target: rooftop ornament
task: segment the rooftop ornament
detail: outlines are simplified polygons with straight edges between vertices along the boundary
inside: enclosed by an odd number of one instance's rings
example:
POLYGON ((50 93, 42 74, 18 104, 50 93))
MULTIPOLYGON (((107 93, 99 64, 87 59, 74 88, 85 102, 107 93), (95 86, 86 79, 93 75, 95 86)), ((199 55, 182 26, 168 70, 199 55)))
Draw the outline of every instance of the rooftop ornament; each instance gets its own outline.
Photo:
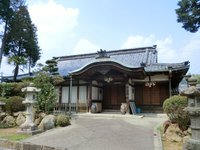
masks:
POLYGON ((96 57, 97 59, 100 58, 110 58, 110 55, 109 57, 106 51, 106 50, 99 49, 101 50, 97 51, 98 56, 96 57))

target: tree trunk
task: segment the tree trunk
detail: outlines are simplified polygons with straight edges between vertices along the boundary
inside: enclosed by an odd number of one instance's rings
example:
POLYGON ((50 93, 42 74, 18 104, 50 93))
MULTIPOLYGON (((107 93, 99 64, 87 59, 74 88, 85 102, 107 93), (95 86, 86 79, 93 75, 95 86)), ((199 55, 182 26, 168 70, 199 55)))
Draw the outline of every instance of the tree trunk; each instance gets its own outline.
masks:
POLYGON ((16 82, 17 77, 19 69, 19 64, 16 64, 16 66, 14 70, 14 72, 13 81, 16 82))
POLYGON ((8 25, 8 21, 6 21, 5 24, 4 31, 3 35, 2 42, 0 50, 0 67, 1 69, 1 65, 3 53, 5 48, 6 36, 8 25))

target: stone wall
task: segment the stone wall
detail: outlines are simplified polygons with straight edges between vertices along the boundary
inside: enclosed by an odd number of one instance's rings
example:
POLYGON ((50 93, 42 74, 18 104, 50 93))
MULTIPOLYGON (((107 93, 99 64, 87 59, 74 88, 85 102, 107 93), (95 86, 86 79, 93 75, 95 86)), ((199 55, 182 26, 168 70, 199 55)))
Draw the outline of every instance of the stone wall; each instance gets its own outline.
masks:
POLYGON ((3 148, 14 150, 66 150, 65 148, 49 147, 50 146, 37 145, 29 143, 17 142, 11 141, 4 139, 0 139, 0 149, 3 148))

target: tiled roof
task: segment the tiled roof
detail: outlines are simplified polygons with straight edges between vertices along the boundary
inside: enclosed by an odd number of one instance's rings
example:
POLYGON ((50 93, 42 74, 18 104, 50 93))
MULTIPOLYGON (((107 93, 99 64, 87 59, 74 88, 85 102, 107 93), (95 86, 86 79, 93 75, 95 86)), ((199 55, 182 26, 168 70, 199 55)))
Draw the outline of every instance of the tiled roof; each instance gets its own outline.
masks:
MULTIPOLYGON (((16 80, 19 81, 25 78, 34 77, 34 74, 32 73, 28 73, 26 74, 21 74, 17 76, 16 80)), ((13 81, 13 76, 3 76, 1 80, 6 82, 13 81)))
POLYGON ((141 63, 145 63, 147 65, 157 63, 157 52, 156 47, 152 46, 154 47, 147 47, 132 49, 117 50, 111 51, 107 51, 107 54, 111 57, 106 59, 103 58, 102 60, 101 58, 97 59, 98 53, 94 53, 81 55, 65 56, 61 57, 57 57, 58 61, 58 66, 60 75, 66 76, 70 73, 72 72, 80 69, 87 65, 99 61, 97 62, 106 61, 113 61, 118 63, 126 67, 132 68, 136 68, 141 67, 141 63))
POLYGON ((189 68, 189 63, 187 60, 186 62, 178 63, 159 63, 151 64, 145 67, 145 71, 148 72, 161 72, 168 71, 170 66, 173 72, 174 71, 184 69, 189 68))

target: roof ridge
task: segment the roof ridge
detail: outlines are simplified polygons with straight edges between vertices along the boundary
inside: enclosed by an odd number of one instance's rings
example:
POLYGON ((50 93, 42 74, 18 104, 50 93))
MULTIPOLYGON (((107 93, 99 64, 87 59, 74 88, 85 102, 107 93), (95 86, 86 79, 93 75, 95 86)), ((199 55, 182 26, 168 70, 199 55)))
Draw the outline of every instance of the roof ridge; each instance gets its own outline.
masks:
MULTIPOLYGON (((108 55, 109 54, 112 55, 117 55, 124 54, 133 53, 146 52, 147 49, 152 50, 150 49, 154 50, 157 48, 154 46, 150 47, 144 47, 134 48, 124 49, 110 50, 106 51, 108 55)), ((73 59, 71 58, 75 59, 84 58, 89 58, 96 57, 98 55, 96 51, 95 53, 79 54, 65 56, 55 57, 53 58, 64 60, 69 59, 73 59)))

